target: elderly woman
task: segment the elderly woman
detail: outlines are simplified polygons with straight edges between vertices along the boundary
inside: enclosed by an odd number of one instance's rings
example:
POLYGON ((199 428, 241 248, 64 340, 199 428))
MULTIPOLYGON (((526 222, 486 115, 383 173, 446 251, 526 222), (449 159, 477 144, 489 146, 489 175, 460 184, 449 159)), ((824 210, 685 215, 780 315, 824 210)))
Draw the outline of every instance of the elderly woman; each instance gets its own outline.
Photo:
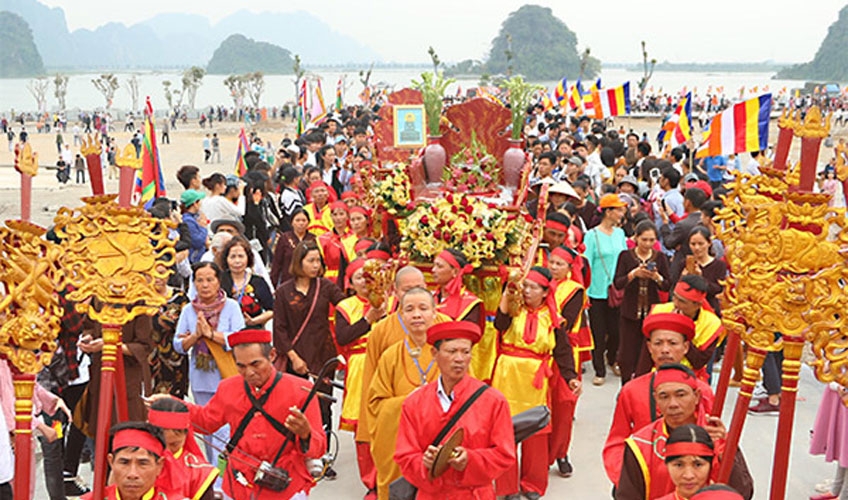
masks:
POLYGON ((241 307, 246 327, 250 329, 265 329, 265 324, 273 317, 273 294, 266 281, 261 277, 253 273, 253 253, 249 242, 241 236, 236 236, 226 245, 217 257, 217 263, 222 270, 222 288, 228 297, 236 300, 241 307))
MULTIPOLYGON (((228 352, 226 338, 232 333, 243 329, 245 325, 241 308, 235 300, 227 298, 221 287, 222 271, 217 264, 210 262, 200 262, 193 267, 193 279, 197 292, 196 298, 182 310, 176 328, 176 335, 173 341, 174 349, 180 354, 190 354, 189 367, 189 377, 195 402, 200 405, 205 405, 213 396, 221 379, 236 373, 222 373, 219 368, 224 368, 226 372, 233 369, 232 358, 228 352)), ((226 425, 214 433, 219 443, 228 441, 228 429, 226 425)), ((208 443, 206 447, 207 458, 210 463, 217 463, 218 454, 208 443)))

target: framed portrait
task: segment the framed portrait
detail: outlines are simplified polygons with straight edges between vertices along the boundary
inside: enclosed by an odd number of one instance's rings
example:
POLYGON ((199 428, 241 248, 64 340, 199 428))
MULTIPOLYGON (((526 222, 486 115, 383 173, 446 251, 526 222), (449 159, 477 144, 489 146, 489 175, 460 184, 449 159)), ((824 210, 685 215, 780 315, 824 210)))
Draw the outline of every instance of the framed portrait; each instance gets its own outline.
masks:
POLYGON ((399 148, 420 148, 426 146, 426 119, 423 105, 393 105, 393 127, 394 147, 399 148))

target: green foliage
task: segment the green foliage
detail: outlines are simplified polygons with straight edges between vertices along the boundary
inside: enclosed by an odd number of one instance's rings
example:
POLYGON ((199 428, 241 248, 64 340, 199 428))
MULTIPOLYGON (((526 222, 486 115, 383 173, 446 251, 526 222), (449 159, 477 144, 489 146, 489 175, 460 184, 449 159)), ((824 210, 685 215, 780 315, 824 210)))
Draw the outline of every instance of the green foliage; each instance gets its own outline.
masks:
POLYGON ((520 74, 502 82, 500 84, 510 92, 508 96, 512 118, 512 130, 511 135, 512 139, 516 140, 520 139, 523 131, 525 113, 529 106, 534 93, 540 90, 544 90, 544 87, 527 83, 520 74))
POLYGON ((104 97, 106 110, 107 109, 111 108, 116 90, 119 88, 118 78, 112 73, 105 74, 101 74, 98 78, 91 80, 93 84, 104 97))
POLYGON ((429 135, 434 136, 440 135, 440 122, 443 98, 446 88, 456 80, 444 77, 444 72, 440 71, 437 73, 427 72, 421 73, 421 82, 414 80, 412 81, 413 87, 422 92, 423 101, 426 116, 429 135))
POLYGON ((25 20, 19 15, 6 11, 0 11, 0 56, 0 78, 21 78, 43 75, 45 70, 42 59, 34 41, 31 29, 25 20))
MULTIPOLYGON (((487 66, 488 72, 506 74, 511 72, 520 73, 533 80, 550 80, 565 77, 574 78, 579 74, 581 67, 577 47, 577 37, 562 21, 554 16, 550 8, 533 5, 525 5, 509 15, 502 25, 499 33, 492 42, 491 50, 487 66)), ((589 78, 595 77, 600 68, 600 61, 590 57, 583 76, 589 78)))
POLYGON ((469 59, 467 59, 447 67, 445 70, 445 74, 449 76, 464 75, 483 75, 485 72, 485 66, 481 61, 469 59))
POLYGON ((829 28, 825 38, 812 61, 785 68, 777 73, 776 77, 782 79, 798 79, 848 81, 848 5, 840 10, 838 19, 829 28))
POLYGON ((248 73, 258 71, 266 74, 291 74, 295 61, 288 50, 266 42, 258 42, 239 34, 233 34, 223 41, 215 52, 207 67, 208 74, 215 74, 248 73))
POLYGON ((202 84, 202 80, 206 73, 204 69, 198 66, 192 66, 192 67, 184 71, 181 81, 182 83, 182 95, 187 97, 189 109, 195 109, 195 100, 197 91, 202 84))

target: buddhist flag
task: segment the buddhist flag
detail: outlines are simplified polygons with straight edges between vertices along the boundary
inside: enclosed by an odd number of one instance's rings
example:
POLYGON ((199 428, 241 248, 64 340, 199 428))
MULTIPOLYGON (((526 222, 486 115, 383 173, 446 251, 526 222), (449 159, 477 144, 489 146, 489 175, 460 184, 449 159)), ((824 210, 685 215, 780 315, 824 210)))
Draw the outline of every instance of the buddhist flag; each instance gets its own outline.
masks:
POLYGON ((579 83, 579 80, 578 83, 570 89, 569 94, 568 102, 571 109, 575 111, 577 115, 583 115, 583 102, 582 98, 581 93, 578 87, 579 83))
POLYGON ((768 143, 769 123, 773 96, 769 93, 734 105, 713 118, 704 134, 704 146, 698 153, 698 157, 724 155, 744 152, 761 151, 766 150, 768 143))
POLYGON ((340 112, 343 107, 342 90, 343 92, 343 81, 341 77, 340 77, 337 84, 336 93, 335 109, 340 112))
POLYGON ((244 176, 247 172, 247 167, 244 156, 249 150, 249 145, 243 126, 239 132, 237 152, 235 162, 235 172, 239 177, 244 176))
POLYGON ((142 148, 142 169, 137 173, 133 193, 133 197, 137 203, 145 205, 155 199, 166 196, 166 192, 156 140, 153 111, 149 95, 146 99, 145 110, 144 133, 142 148))
POLYGON ((692 96, 691 92, 686 94, 679 103, 674 113, 664 125, 659 138, 661 143, 668 141, 672 148, 684 143, 691 138, 691 104, 692 96))
POLYGON ((557 103, 561 106, 567 95, 567 81, 564 77, 557 85, 554 90, 554 96, 557 103))
POLYGON ((631 113, 630 98, 630 92, 629 81, 620 86, 611 89, 597 90, 592 91, 592 97, 594 113, 594 119, 600 119, 627 114, 631 113))
POLYGON ((540 101, 543 107, 543 111, 548 111, 554 107, 553 101, 545 89, 542 93, 540 101))

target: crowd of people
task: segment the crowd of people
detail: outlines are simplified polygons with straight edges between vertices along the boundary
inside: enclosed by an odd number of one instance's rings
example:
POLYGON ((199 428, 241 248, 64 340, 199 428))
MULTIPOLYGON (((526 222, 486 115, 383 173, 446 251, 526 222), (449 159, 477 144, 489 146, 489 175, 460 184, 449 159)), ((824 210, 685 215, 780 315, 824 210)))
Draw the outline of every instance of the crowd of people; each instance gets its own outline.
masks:
MULTIPOLYGON (((317 479, 334 480, 336 431, 352 431, 363 497, 385 500, 405 487, 417 488, 418 498, 541 498, 547 492, 551 465, 564 478, 576 473, 569 453, 575 409, 588 375, 597 387, 614 377, 621 387, 608 436, 600 452, 616 500, 753 498, 753 482, 741 450, 737 450, 727 485, 715 485, 725 450, 726 426, 713 414, 710 382, 718 363, 734 364, 733 385, 742 380, 741 359, 722 359, 721 299, 728 270, 713 220, 727 181, 767 160, 765 151, 743 168, 737 157, 696 159, 686 146, 657 152, 644 135, 602 122, 529 110, 524 134, 532 169, 526 211, 545 221, 535 264, 517 286, 509 283, 493 312, 462 283, 471 270, 461 248, 447 248, 428 263, 430 282, 419 267, 403 265, 392 274, 390 288, 375 294, 368 263, 398 262, 397 239, 392 223, 378 225, 362 191, 363 177, 376 159, 370 110, 350 108, 276 147, 252 133, 241 177, 186 164, 175 175, 183 189, 177 199, 157 198, 146 207, 152 216, 174 221, 175 258, 160 263, 174 272, 154 285, 167 301, 154 316, 140 316, 124 327, 122 340, 130 422, 113 427, 109 445, 112 476, 107 498, 138 499, 154 494, 209 499, 218 494, 237 499, 307 498, 317 479), (514 422, 541 405, 550 408, 550 423, 518 437, 514 422), (461 428, 464 434, 447 458, 439 457, 445 440, 461 428), (492 344, 478 344, 488 331, 495 331, 492 344), (546 205, 537 197, 543 184, 548 186, 546 205)), ((81 315, 62 292, 63 319, 57 355, 40 376, 38 415, 49 497, 54 500, 88 492, 78 473, 80 460, 96 429, 102 328, 81 315), (68 431, 59 436, 52 422, 68 431)), ((780 396, 780 361, 771 354, 763 367, 766 393, 748 410, 755 415, 776 415, 780 396)), ((8 367, 3 361, 0 400, 7 418, 0 421, 11 430, 8 367)), ((226 114, 211 108, 209 115, 221 120, 226 114)), ((9 477, 0 476, 0 488, 9 488, 9 477)))

